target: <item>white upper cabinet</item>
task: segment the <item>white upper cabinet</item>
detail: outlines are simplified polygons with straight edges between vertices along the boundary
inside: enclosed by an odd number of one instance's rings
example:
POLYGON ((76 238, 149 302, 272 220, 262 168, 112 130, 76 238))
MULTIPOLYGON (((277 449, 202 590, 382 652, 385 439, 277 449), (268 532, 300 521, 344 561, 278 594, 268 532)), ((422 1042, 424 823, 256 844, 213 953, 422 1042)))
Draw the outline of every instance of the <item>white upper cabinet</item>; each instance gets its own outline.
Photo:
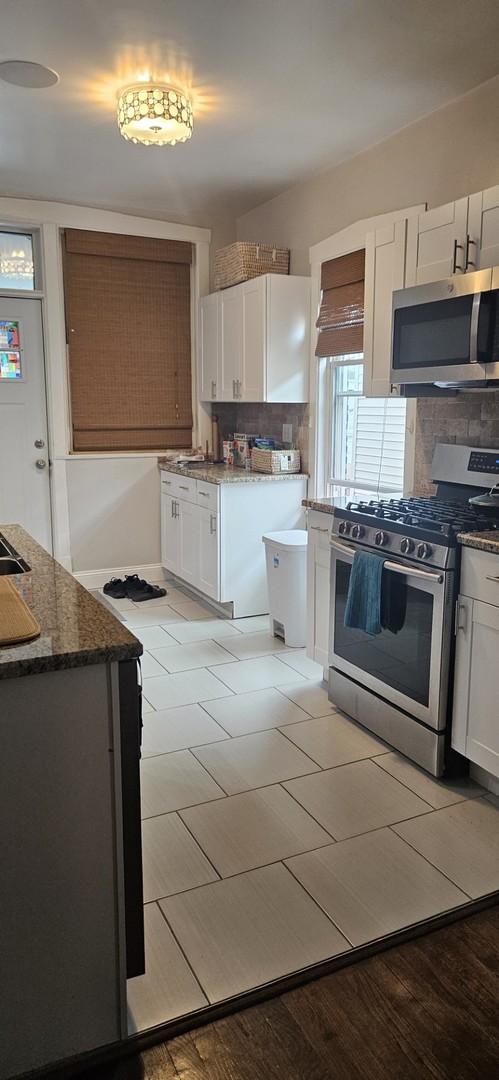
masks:
POLYGON ((306 402, 308 398, 310 278, 267 274, 203 298, 201 302, 200 327, 200 367, 199 380, 201 400, 261 402, 306 402), (214 353, 217 357, 216 372, 213 360, 214 353))
POLYGON ((364 312, 364 395, 370 397, 380 397, 397 396, 398 388, 390 385, 390 367, 392 316, 392 292, 404 286, 407 219, 400 219, 367 234, 366 241, 364 312))
POLYGON ((499 264, 499 186, 423 212, 408 221, 405 286, 410 286, 444 279, 456 274, 460 274, 490 267, 499 264))

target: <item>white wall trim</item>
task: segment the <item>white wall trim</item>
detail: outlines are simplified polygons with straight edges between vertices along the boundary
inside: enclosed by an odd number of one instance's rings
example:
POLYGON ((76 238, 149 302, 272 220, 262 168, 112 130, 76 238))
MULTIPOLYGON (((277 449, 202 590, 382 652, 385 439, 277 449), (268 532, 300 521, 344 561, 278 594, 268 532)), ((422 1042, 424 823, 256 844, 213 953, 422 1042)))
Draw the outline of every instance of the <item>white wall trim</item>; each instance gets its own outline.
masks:
POLYGON ((56 225, 60 228, 76 228, 175 240, 181 240, 193 243, 210 243, 212 230, 113 211, 49 201, 35 201, 24 199, 5 197, 0 197, 0 219, 13 224, 29 222, 31 225, 44 223, 56 225))

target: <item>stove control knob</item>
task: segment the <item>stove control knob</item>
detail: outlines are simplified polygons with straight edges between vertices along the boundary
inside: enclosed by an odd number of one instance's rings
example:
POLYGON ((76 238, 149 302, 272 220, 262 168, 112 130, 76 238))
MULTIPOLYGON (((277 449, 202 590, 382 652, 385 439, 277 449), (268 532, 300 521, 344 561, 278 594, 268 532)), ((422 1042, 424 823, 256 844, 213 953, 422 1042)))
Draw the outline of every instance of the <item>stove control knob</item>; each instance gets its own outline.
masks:
POLYGON ((406 537, 401 540, 400 549, 403 554, 409 554, 413 552, 415 547, 415 544, 413 540, 407 537, 406 537))
POLYGON ((432 547, 427 543, 422 543, 418 545, 417 552, 418 557, 422 559, 427 559, 431 556, 432 552, 432 547))
POLYGON ((357 524, 352 527, 351 534, 352 538, 358 539, 363 537, 365 534, 365 528, 361 525, 357 524))
POLYGON ((342 535, 349 533, 351 527, 350 522, 346 521, 341 521, 338 526, 338 533, 342 535))
POLYGON ((388 534, 383 531, 377 531, 374 536, 374 541, 376 546, 383 546, 387 544, 388 540, 388 534))

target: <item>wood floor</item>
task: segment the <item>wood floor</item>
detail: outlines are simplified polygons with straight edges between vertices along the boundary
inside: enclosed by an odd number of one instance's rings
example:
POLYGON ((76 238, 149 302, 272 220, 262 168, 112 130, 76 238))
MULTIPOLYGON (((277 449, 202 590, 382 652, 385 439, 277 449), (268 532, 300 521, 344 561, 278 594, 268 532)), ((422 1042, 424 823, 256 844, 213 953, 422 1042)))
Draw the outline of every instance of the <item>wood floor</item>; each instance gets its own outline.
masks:
POLYGON ((84 1074, 93 1080, 378 1080, 499 1080, 499 907, 495 907, 414 941, 397 947, 278 997, 146 1050, 140 1056, 84 1074))

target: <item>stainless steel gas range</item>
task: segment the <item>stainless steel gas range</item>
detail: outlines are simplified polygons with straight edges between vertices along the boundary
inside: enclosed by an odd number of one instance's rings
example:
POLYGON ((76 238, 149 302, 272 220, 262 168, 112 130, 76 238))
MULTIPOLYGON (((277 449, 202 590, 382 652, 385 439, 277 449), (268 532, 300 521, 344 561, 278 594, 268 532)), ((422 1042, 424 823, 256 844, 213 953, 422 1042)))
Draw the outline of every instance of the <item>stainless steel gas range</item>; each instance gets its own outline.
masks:
POLYGON ((437 445, 430 474, 438 489, 435 497, 348 503, 346 507, 334 507, 331 540, 331 588, 329 666, 329 699, 341 709, 434 775, 449 774, 460 764, 450 746, 450 734, 454 648, 454 617, 458 587, 460 556, 457 533, 499 529, 499 510, 485 510, 469 505, 468 498, 489 490, 499 478, 499 451, 442 444, 437 445), (355 555, 359 551, 371 552, 384 560, 381 580, 387 612, 378 634, 345 625, 345 613, 355 555))

